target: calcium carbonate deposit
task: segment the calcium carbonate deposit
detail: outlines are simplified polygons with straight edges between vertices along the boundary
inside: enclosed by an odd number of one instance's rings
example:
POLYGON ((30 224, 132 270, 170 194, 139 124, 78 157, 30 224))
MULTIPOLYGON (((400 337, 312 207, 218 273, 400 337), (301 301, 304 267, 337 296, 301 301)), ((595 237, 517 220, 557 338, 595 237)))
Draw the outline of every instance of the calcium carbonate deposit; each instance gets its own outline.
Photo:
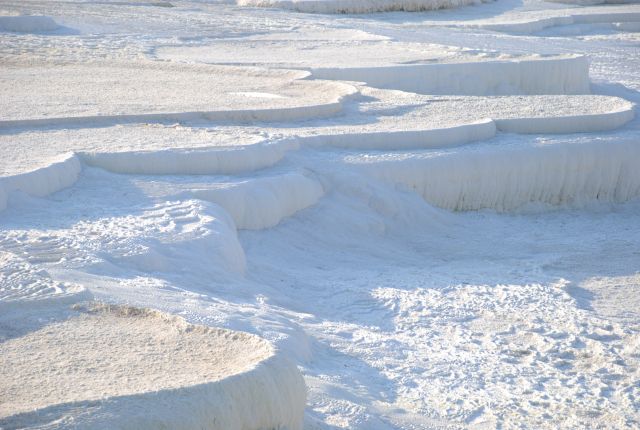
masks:
POLYGON ((636 1, 250 0, 224 1, 6 0, 0 3, 0 429, 81 429, 368 430, 415 429, 629 429, 640 427, 640 124, 636 112, 640 96, 640 6, 636 1))
MULTIPOLYGON (((46 420, 59 420, 54 427, 111 428, 139 428, 155 424, 177 428, 193 428, 204 424, 213 429, 294 427, 299 426, 305 398, 305 386, 293 363, 279 360, 268 343, 254 335, 188 324, 182 319, 147 310, 97 304, 87 308, 77 307, 60 319, 38 324, 19 336, 12 335, 1 344, 3 386, 1 391, 4 400, 0 414, 0 420, 9 427, 34 427, 46 420)), ((3 320, 11 331, 16 320, 3 320)), ((29 310, 19 316, 21 327, 29 310)))

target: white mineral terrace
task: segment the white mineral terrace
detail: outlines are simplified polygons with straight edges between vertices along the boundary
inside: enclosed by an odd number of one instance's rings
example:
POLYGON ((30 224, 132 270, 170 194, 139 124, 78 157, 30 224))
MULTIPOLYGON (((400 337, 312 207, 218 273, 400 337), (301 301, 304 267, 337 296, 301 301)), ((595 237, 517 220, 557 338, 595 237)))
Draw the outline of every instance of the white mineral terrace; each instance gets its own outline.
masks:
POLYGON ((135 64, 20 64, 2 64, 0 90, 3 95, 0 126, 51 125, 79 122, 100 123, 107 121, 124 121, 185 120, 201 117, 212 120, 281 120, 328 116, 340 112, 342 98, 356 91, 350 85, 331 82, 300 80, 308 74, 301 72, 274 71, 233 67, 183 66, 139 62, 135 64), (17 87, 16 82, 24 83, 17 87))
POLYGON ((598 428, 615 430, 640 427, 640 257, 640 119, 635 115, 640 98, 640 5, 633 2, 510 0, 483 1, 411 0, 64 1, 6 0, 0 3, 0 429, 213 429, 236 430, 559 429, 598 428))
POLYGON ((299 427, 306 394, 304 384, 295 366, 278 358, 269 343, 251 334, 188 324, 180 318, 145 309, 97 304, 75 310, 63 312, 57 319, 46 323, 40 321, 28 330, 24 328, 25 314, 20 321, 2 319, 0 354, 2 385, 0 389, 0 424, 5 428, 20 428, 40 425, 45 420, 53 421, 56 428, 137 428, 153 423, 157 426, 176 428, 192 428, 200 423, 210 423, 207 427, 217 429, 266 428, 283 425, 293 428, 299 427))

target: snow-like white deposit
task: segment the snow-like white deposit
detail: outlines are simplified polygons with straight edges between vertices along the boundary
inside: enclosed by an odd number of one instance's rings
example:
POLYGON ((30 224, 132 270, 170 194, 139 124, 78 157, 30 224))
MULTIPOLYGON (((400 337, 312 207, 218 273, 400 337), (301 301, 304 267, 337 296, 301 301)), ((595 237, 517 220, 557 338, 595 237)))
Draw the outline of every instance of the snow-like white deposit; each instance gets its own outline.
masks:
POLYGON ((453 9, 408 14, 407 9, 459 5, 465 2, 327 1, 261 2, 261 7, 240 7, 234 2, 189 1, 2 0, 0 16, 52 16, 62 27, 55 31, 0 31, 0 428, 216 428, 250 430, 568 429, 591 428, 614 430, 640 427, 640 312, 638 308, 640 229, 640 121, 635 114, 640 98, 640 57, 637 48, 640 5, 579 6, 532 0, 502 0, 453 9), (304 14, 291 8, 325 12, 398 9, 393 14, 304 14))
POLYGON ((194 150, 180 149, 165 149, 152 151, 104 152, 86 152, 81 155, 82 160, 89 165, 102 168, 117 173, 148 174, 233 174, 249 172, 272 166, 282 159, 287 150, 297 147, 294 143, 285 142, 281 143, 259 144, 241 146, 194 150))
POLYGON ((294 10, 296 11, 310 13, 343 14, 347 13, 351 14, 381 12, 396 11, 423 11, 449 8, 453 8, 481 3, 481 0, 236 0, 237 4, 241 6, 260 7, 274 7, 294 10))
POLYGON ((516 14, 498 17, 493 19, 481 21, 469 25, 497 31, 519 34, 532 34, 551 27, 575 25, 584 25, 619 22, 635 22, 640 20, 640 7, 636 5, 596 7, 581 9, 565 9, 546 11, 542 12, 534 10, 530 12, 521 12, 516 14))
POLYGON ((441 148, 460 145, 472 142, 484 140, 494 137, 497 129, 496 124, 493 120, 488 119, 472 123, 440 128, 413 130, 398 130, 371 132, 359 132, 316 135, 303 138, 298 141, 304 144, 314 146, 332 146, 357 149, 398 149, 441 148))
MULTIPOLYGON (((251 145, 226 146, 197 149, 172 148, 173 142, 160 143, 157 150, 147 151, 93 152, 95 147, 84 141, 77 153, 56 153, 50 145, 51 156, 44 157, 38 141, 49 133, 7 134, 7 153, 12 156, 10 148, 15 147, 16 160, 7 159, 2 170, 9 173, 0 177, 0 210, 5 209, 11 193, 18 191, 33 196, 43 197, 70 186, 77 180, 83 163, 118 173, 164 175, 239 174, 270 167, 282 160, 287 152, 299 150, 301 146, 332 146, 348 148, 382 149, 441 148, 485 140, 494 136, 497 130, 518 133, 565 133, 610 130, 622 126, 634 118, 633 104, 618 98, 598 96, 551 96, 476 98, 429 98, 393 93, 390 100, 417 105, 409 111, 403 122, 398 123, 398 117, 382 115, 372 127, 355 127, 347 125, 314 128, 312 134, 295 135, 270 143, 258 142, 251 145), (21 160, 30 150, 34 154, 25 161, 21 160), (423 128, 421 124, 429 124, 431 128, 423 128), (479 117, 496 119, 473 120, 479 117)), ((197 191, 194 196, 220 204, 230 213, 238 228, 258 229, 272 227, 286 217, 314 204, 323 193, 321 186, 315 181, 300 175, 285 175, 258 179, 232 185, 197 191)), ((112 140, 121 130, 115 129, 104 132, 112 140)), ((373 91, 369 94, 385 95, 385 91, 373 91)), ((68 145, 60 145, 60 151, 70 149, 68 145)), ((373 105, 373 114, 380 108, 373 105)))
POLYGON ((303 80, 307 72, 216 66, 172 65, 150 62, 115 64, 42 64, 18 61, 2 63, 0 78, 0 91, 4 95, 1 102, 0 127, 71 125, 87 124, 92 125, 136 122, 179 121, 203 119, 214 121, 268 121, 333 116, 341 111, 344 98, 356 92, 353 86, 341 83, 303 80), (246 93, 255 94, 266 93, 268 97, 247 97, 246 93))
POLYGON ((372 87, 395 89, 425 94, 495 95, 514 94, 585 94, 590 92, 588 73, 588 59, 582 56, 572 57, 518 59, 436 64, 401 65, 384 67, 320 68, 311 68, 312 76, 321 79, 334 79, 365 82, 372 87))
MULTIPOLYGON (((633 104, 621 98, 591 95, 575 96, 540 96, 462 97, 423 96, 411 93, 363 88, 359 91, 373 101, 359 104, 360 121, 338 120, 332 125, 283 129, 275 128, 271 132, 280 137, 271 142, 262 140, 256 131, 230 128, 226 131, 220 128, 185 131, 185 127, 147 126, 119 126, 94 129, 91 137, 84 131, 11 131, 0 137, 6 157, 0 165, 0 210, 5 209, 11 193, 18 191, 29 195, 42 197, 72 185, 78 177, 82 163, 117 173, 163 175, 240 174, 267 168, 278 163, 290 152, 294 152, 305 146, 315 147, 330 146, 347 148, 378 149, 442 148, 490 139, 499 131, 518 133, 566 133, 611 130, 622 126, 634 118, 633 104), (402 115, 393 115, 395 106, 403 106, 407 111, 402 115), (49 140, 44 149, 41 142, 49 140)), ((283 219, 315 203, 322 194, 321 186, 308 178, 302 177, 292 181, 293 177, 286 175, 276 182, 260 180, 199 192, 197 197, 224 204, 239 228, 254 229, 272 227, 283 219), (259 183, 270 185, 255 187, 259 183)))
POLYGON ((204 428, 216 429, 277 428, 301 429, 306 394, 304 383, 296 367, 275 352, 268 342, 249 334, 188 324, 183 319, 150 310, 106 305, 91 305, 89 309, 66 313, 65 319, 37 324, 27 332, 16 335, 12 330, 17 321, 3 318, 0 351, 3 384, 0 390, 0 426, 11 428, 46 425, 50 428, 168 428, 181 429, 204 428))
POLYGON ((73 154, 63 154, 57 159, 51 160, 51 164, 41 167, 29 172, 25 172, 10 176, 0 176, 0 211, 6 208, 8 195, 16 190, 33 196, 43 197, 72 185, 76 181, 81 170, 81 164, 77 156, 73 154))
POLYGON ((476 52, 438 44, 377 41, 338 42, 321 38, 301 39, 289 34, 287 39, 280 35, 221 40, 205 46, 159 48, 155 53, 156 57, 178 61, 199 62, 211 64, 234 64, 288 67, 309 69, 315 79, 359 81, 374 87, 430 94, 491 95, 500 94, 585 94, 590 92, 588 71, 589 63, 587 56, 573 55, 533 56, 500 56, 488 54, 480 55, 476 52), (357 66, 349 59, 358 57, 357 66), (270 56, 264 56, 264 50, 269 50, 270 56))
POLYGON ((513 210, 531 203, 580 206, 592 201, 621 202, 640 197, 640 170, 636 167, 640 156, 640 146, 635 139, 619 142, 541 145, 527 148, 501 148, 478 151, 458 151, 450 154, 419 156, 387 160, 382 157, 381 162, 372 162, 372 158, 366 158, 366 169, 374 176, 395 183, 404 185, 415 191, 430 203, 443 208, 453 210, 474 210, 489 208, 499 211, 513 210))
POLYGON ((213 64, 276 66, 280 68, 330 68, 353 67, 353 57, 357 56, 357 64, 364 67, 379 67, 383 65, 414 64, 421 64, 437 62, 460 62, 483 61, 485 57, 474 52, 447 45, 413 42, 404 42, 392 41, 387 38, 366 33, 346 30, 336 31, 327 30, 319 33, 299 33, 293 32, 255 35, 239 38, 213 40, 205 45, 166 47, 160 47, 154 51, 154 56, 161 59, 183 62, 193 62, 213 64), (269 56, 264 55, 265 50, 269 50, 269 56))
POLYGON ((106 169, 121 173, 235 173, 237 169, 250 172, 252 161, 258 166, 266 166, 269 161, 277 161, 278 153, 287 148, 271 144, 261 133, 246 132, 235 130, 224 130, 218 127, 189 127, 178 124, 144 123, 103 127, 77 128, 52 127, 41 129, 19 129, 0 134, 3 157, 0 161, 0 176, 9 176, 30 171, 49 165, 68 152, 78 153, 82 161, 89 164, 95 163, 106 169), (180 159, 189 158, 201 160, 193 163, 192 169, 181 169, 180 159))
POLYGON ((195 188, 191 192, 194 197, 213 202, 223 207, 233 218, 237 227, 241 229, 262 229, 275 226, 284 218, 292 215, 300 210, 313 205, 321 198, 324 193, 322 186, 318 181, 300 174, 293 173, 270 177, 258 178, 221 187, 202 189, 195 188))

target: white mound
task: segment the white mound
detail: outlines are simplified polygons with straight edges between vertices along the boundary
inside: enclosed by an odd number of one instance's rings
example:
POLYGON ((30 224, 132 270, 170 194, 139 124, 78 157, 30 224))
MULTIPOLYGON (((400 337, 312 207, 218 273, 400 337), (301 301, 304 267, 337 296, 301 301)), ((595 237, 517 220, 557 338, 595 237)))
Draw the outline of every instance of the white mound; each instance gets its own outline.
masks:
POLYGON ((72 185, 76 181, 81 170, 81 165, 80 161, 76 155, 69 153, 62 153, 57 156, 48 159, 44 166, 40 166, 32 170, 8 176, 0 176, 0 210, 5 210, 10 193, 16 191, 20 191, 33 196, 43 197, 72 185))
POLYGON ((258 120, 282 120, 334 115, 341 110, 343 98, 354 91, 353 87, 340 83, 299 80, 307 76, 305 72, 232 67, 174 65, 140 62, 136 64, 62 64, 4 63, 0 69, 0 91, 3 95, 1 103, 0 126, 43 125, 76 123, 129 122, 196 119, 249 121, 258 120), (269 95, 265 97, 246 96, 258 93, 269 95))
POLYGON ((228 264, 243 259, 241 246, 235 236, 235 229, 259 230, 272 227, 299 211, 316 204, 324 194, 324 188, 318 180, 301 172, 294 171, 274 175, 252 176, 237 178, 225 178, 219 181, 207 180, 198 177, 184 178, 177 184, 170 178, 155 178, 151 181, 142 180, 137 183, 137 187, 155 198, 167 201, 193 199, 203 205, 213 203, 208 210, 209 214, 219 219, 223 223, 209 226, 210 230, 215 230, 217 236, 213 242, 221 244, 218 254, 212 249, 207 250, 207 258, 215 256, 216 260, 229 262, 224 267, 240 266, 240 270, 235 271, 241 273, 244 269, 243 264, 228 264), (239 257, 229 253, 237 245, 239 257), (230 236, 229 230, 234 231, 230 236), (223 242, 225 235, 227 240, 223 242))
POLYGON ((354 13, 366 13, 396 11, 422 11, 453 8, 474 4, 480 4, 481 0, 236 0, 237 4, 241 6, 260 7, 274 7, 295 10, 300 12, 315 13, 337 14, 354 13))
POLYGON ((237 228, 258 230, 275 226, 284 218, 313 205, 323 196, 324 192, 322 185, 317 181, 298 173, 290 173, 270 177, 258 178, 237 183, 214 187, 209 187, 192 190, 192 194, 197 198, 213 202, 223 207, 233 218, 237 228))
POLYGON ((281 360, 267 342, 249 334, 188 324, 184 320, 154 311, 134 308, 98 305, 60 321, 33 328, 27 333, 8 338, 0 344, 0 370, 3 383, 0 387, 0 426, 4 428, 40 425, 61 428, 71 425, 75 428, 165 428, 188 429, 204 428, 217 429, 301 428, 305 397, 304 383, 295 366, 281 360))
POLYGON ((4 31, 24 33, 36 33, 56 30, 59 26, 51 17, 47 16, 0 16, 0 31, 4 31))

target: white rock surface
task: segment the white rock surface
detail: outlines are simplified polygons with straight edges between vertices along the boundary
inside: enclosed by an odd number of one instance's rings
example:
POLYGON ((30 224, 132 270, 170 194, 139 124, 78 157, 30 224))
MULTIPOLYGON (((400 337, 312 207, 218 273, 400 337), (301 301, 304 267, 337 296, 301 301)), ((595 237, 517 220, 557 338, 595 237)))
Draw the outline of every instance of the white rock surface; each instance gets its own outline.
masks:
POLYGON ((420 11, 435 10, 447 8, 454 8, 469 5, 478 4, 480 0, 236 0, 237 4, 241 6, 258 7, 274 7, 294 10, 299 12, 340 14, 349 13, 366 13, 396 11, 420 11))
POLYGON ((17 336, 10 329, 17 321, 4 321, 0 356, 3 383, 0 389, 0 423, 4 427, 47 426, 51 428, 146 428, 150 427, 232 429, 282 427, 297 429, 301 428, 305 397, 305 385, 295 366, 278 356, 268 342, 249 334, 188 324, 183 319, 150 310, 97 304, 76 312, 67 312, 66 318, 43 324, 17 336))
POLYGON ((590 92, 588 73, 588 61, 586 57, 552 57, 550 58, 518 58, 502 60, 448 63, 399 65, 386 67, 316 68, 311 69, 313 77, 321 79, 336 79, 352 81, 362 81, 374 87, 400 90, 426 94, 487 95, 532 94, 586 94, 590 92))
MULTIPOLYGON (((312 125, 303 123, 284 126, 227 126, 192 128, 181 126, 165 126, 158 124, 119 126, 89 129, 41 130, 9 132, 0 136, 4 157, 0 162, 0 173, 7 177, 47 167, 72 150, 87 164, 119 173, 146 174, 233 174, 247 172, 271 166, 281 160, 287 152, 296 150, 302 145, 327 145, 343 147, 385 149, 432 148, 463 144, 492 137, 496 130, 517 133, 567 133, 611 130, 622 126, 634 118, 634 105, 622 98, 594 95, 561 95, 484 97, 470 96, 426 96, 403 92, 360 87, 360 93, 370 100, 351 105, 357 110, 348 117, 312 125), (279 138, 271 140, 260 136, 266 132, 279 138), (405 110, 400 114, 396 113, 398 108, 405 110)), ((30 188, 47 186, 33 183, 30 188)))
MULTIPOLYGON (((0 187, 0 362, 0 381, 0 427, 55 428, 202 428, 214 422, 223 428, 396 430, 449 428, 498 429, 640 428, 640 315, 638 308, 640 230, 639 121, 634 115, 640 89, 637 4, 582 6, 531 0, 506 0, 424 13, 307 14, 280 8, 239 7, 234 3, 182 0, 163 1, 3 0, 0 16, 48 16, 61 26, 51 31, 0 31, 0 187), (73 312, 70 305, 93 300, 153 311, 114 321, 108 314, 73 312), (232 351, 227 367, 201 366, 217 352, 232 351), (207 345, 202 333, 224 333, 207 345)), ((367 2, 367 8, 397 8, 398 2, 367 2)), ((365 3, 339 3, 354 8, 365 3)))
POLYGON ((43 197, 72 185, 76 181, 81 170, 81 164, 77 156, 73 154, 67 153, 48 160, 49 164, 43 167, 9 176, 0 176, 0 210, 5 209, 10 192, 19 191, 34 196, 43 197))
POLYGON ((153 121, 173 121, 202 118, 215 121, 267 121, 331 116, 341 112, 343 99, 355 91, 351 86, 339 83, 300 80, 307 75, 303 72, 230 67, 171 65, 150 62, 131 64, 37 64, 16 62, 3 64, 0 81, 0 91, 3 95, 1 106, 0 127, 75 124, 100 124, 153 121))
POLYGON ((190 191, 194 197, 215 203, 224 208, 232 216, 238 229, 248 229, 257 230, 272 227, 276 225, 285 218, 317 203, 324 193, 322 186, 318 181, 297 173, 290 173, 282 175, 260 178, 223 186, 201 189, 195 188, 190 191))
POLYGON ((458 62, 483 60, 483 56, 452 46, 425 43, 392 41, 387 38, 362 32, 333 31, 328 30, 320 33, 299 33, 293 32, 256 35, 238 38, 214 40, 204 45, 171 47, 171 46, 157 48, 154 52, 155 58, 181 62, 215 64, 275 66, 282 68, 330 68, 353 67, 355 55, 359 66, 371 68, 393 64, 427 64, 433 62, 458 62), (264 55, 265 50, 269 50, 269 56, 264 55))
POLYGON ((450 46, 424 43, 405 43, 383 40, 332 41, 328 35, 324 39, 313 34, 309 39, 290 34, 286 36, 277 34, 269 36, 257 36, 218 41, 202 46, 160 48, 154 52, 158 58, 184 62, 197 62, 211 64, 275 66, 309 69, 315 79, 358 81, 377 88, 394 89, 426 94, 493 95, 524 94, 590 94, 588 70, 589 62, 586 56, 565 55, 549 56, 511 56, 492 53, 480 53, 450 46), (270 56, 264 56, 265 49, 270 52, 270 56), (356 66, 352 58, 357 58, 356 66))
POLYGON ((367 168, 376 177, 409 187, 434 205, 451 210, 475 210, 488 208, 500 211, 511 211, 532 203, 580 206, 592 201, 623 202, 640 197, 640 174, 636 167, 640 149, 636 139, 623 142, 544 145, 527 148, 503 148, 481 151, 462 151, 450 154, 418 156, 372 163, 372 158, 367 158, 367 168))
POLYGON ((586 24, 593 24, 634 21, 640 20, 640 5, 612 5, 610 6, 596 6, 577 9, 537 10, 509 13, 489 20, 481 20, 471 25, 497 31, 521 34, 532 34, 553 27, 586 24))

